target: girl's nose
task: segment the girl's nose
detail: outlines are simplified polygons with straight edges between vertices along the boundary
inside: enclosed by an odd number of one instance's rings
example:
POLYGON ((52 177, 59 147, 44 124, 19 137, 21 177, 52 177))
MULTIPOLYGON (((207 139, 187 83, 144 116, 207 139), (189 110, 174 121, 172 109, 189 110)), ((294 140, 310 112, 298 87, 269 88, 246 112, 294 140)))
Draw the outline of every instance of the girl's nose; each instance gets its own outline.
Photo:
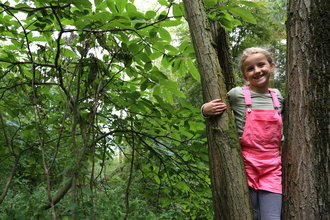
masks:
POLYGON ((258 67, 255 67, 255 73, 260 73, 261 71, 262 70, 258 67))

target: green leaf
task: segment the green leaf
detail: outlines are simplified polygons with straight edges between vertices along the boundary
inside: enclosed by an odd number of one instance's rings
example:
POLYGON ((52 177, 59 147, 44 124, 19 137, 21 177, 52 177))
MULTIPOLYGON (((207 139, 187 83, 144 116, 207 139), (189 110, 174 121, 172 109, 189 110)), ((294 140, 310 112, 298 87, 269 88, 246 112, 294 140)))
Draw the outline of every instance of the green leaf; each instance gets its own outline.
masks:
POLYGON ((262 8, 262 6, 257 4, 257 3, 250 1, 239 1, 236 3, 240 3, 251 7, 260 8, 262 8))
POLYGON ((165 89, 162 90, 165 97, 168 102, 172 104, 174 103, 172 94, 170 93, 165 89))
POLYGON ((94 0, 94 3, 96 7, 101 4, 103 0, 94 0))
POLYGON ((215 5, 216 3, 217 5, 217 0, 204 0, 204 5, 207 7, 211 7, 215 5))
POLYGON ((182 13, 185 18, 186 18, 185 10, 184 7, 183 2, 180 2, 179 5, 182 13))
POLYGON ((178 90, 177 87, 178 87, 176 82, 170 81, 160 81, 160 85, 161 84, 167 89, 174 94, 182 98, 186 98, 185 97, 184 93, 178 90))
POLYGON ((192 109, 193 108, 191 103, 187 102, 185 99, 181 99, 180 103, 183 104, 181 105, 187 108, 192 109))
POLYGON ((187 71, 186 65, 184 60, 182 60, 179 65, 179 69, 178 70, 181 77, 182 75, 182 77, 186 75, 187 71))
POLYGON ((119 13, 122 13, 124 10, 128 1, 129 0, 116 0, 116 4, 117 8, 119 11, 119 13))
POLYGON ((200 153, 200 157, 204 160, 208 162, 209 160, 209 159, 208 155, 204 154, 205 153, 200 153))
POLYGON ((221 25, 229 31, 231 32, 234 26, 234 23, 226 19, 220 18, 218 20, 221 25))
POLYGON ((32 41, 37 41, 48 42, 48 40, 44 37, 34 37, 33 36, 32 41))
POLYGON ((181 62, 183 62, 185 61, 181 58, 177 58, 176 60, 175 58, 174 65, 172 65, 172 73, 174 73, 179 69, 181 62))
POLYGON ((71 0, 74 5, 78 8, 83 11, 84 8, 92 9, 92 4, 88 1, 90 0, 71 0))
POLYGON ((66 48, 62 48, 63 54, 64 56, 74 58, 76 57, 76 55, 73 51, 66 48))
POLYGON ((183 21, 177 20, 167 20, 163 22, 162 23, 162 27, 168 27, 177 26, 183 23, 183 21))
POLYGON ((195 66, 193 62, 193 61, 188 59, 187 62, 189 70, 194 79, 198 81, 199 83, 200 81, 200 76, 199 72, 195 66))
POLYGON ((118 14, 118 11, 116 6, 114 2, 114 0, 106 0, 106 3, 111 12, 116 15, 118 14))
POLYGON ((92 206, 94 205, 90 202, 92 201, 86 201, 88 202, 84 202, 84 206, 85 205, 90 208, 94 207, 92 206))
POLYGON ((185 191, 188 191, 190 189, 188 185, 184 182, 179 182, 178 184, 182 186, 185 191))
POLYGON ((88 187, 84 188, 82 190, 83 193, 89 196, 93 195, 92 194, 91 189, 88 187))
POLYGON ((166 6, 169 6, 168 2, 165 0, 158 0, 159 4, 166 6))
POLYGON ((64 211, 65 212, 73 210, 77 207, 77 204, 75 203, 70 204, 69 207, 68 205, 64 211))
POLYGON ((164 55, 161 61, 161 63, 164 68, 165 69, 166 69, 170 66, 170 62, 168 60, 168 56, 166 55, 164 55))
POLYGON ((179 4, 174 4, 173 7, 173 16, 177 18, 178 19, 180 19, 183 15, 183 13, 182 12, 179 4))
POLYGON ((137 60, 141 60, 145 63, 147 63, 151 62, 151 60, 149 56, 145 53, 143 52, 141 52, 133 57, 137 58, 135 59, 137 60))
POLYGON ((167 30, 163 28, 159 28, 158 31, 160 35, 163 40, 168 41, 170 42, 171 40, 171 36, 170 34, 167 30))
POLYGON ((24 94, 20 93, 19 92, 19 96, 26 101, 30 101, 29 100, 24 94))
POLYGON ((112 19, 113 17, 113 15, 109 12, 100 12, 102 13, 97 13, 94 15, 88 15, 81 18, 83 18, 87 20, 87 19, 90 20, 99 20, 105 23, 112 19))
POLYGON ((157 183, 160 184, 160 180, 158 176, 156 175, 154 175, 154 178, 157 183))
MULTIPOLYGON (((17 220, 26 220, 26 218, 20 213, 18 214, 17 215, 17 220)), ((7 219, 8 219, 8 218, 7 217, 7 219)))
POLYGON ((186 98, 185 97, 184 93, 176 88, 170 87, 169 86, 168 90, 173 93, 173 94, 182 98, 186 98))
POLYGON ((15 5, 15 8, 18 8, 16 9, 21 8, 31 8, 29 5, 22 3, 15 5))
POLYGON ((187 46, 187 47, 182 54, 184 56, 186 56, 191 53, 194 52, 194 48, 193 45, 191 45, 187 46))
POLYGON ((181 134, 189 138, 192 138, 194 135, 186 131, 185 128, 180 127, 179 131, 180 131, 181 134))
POLYGON ((165 45, 164 48, 165 49, 171 52, 170 55, 174 55, 178 53, 177 47, 176 49, 174 46, 170 45, 165 45))
POLYGON ((166 80, 168 81, 161 81, 160 84, 161 84, 166 87, 166 88, 171 87, 177 88, 178 86, 179 85, 175 82, 171 81, 166 80))
POLYGON ((169 202, 165 202, 162 206, 163 207, 165 207, 171 204, 173 202, 171 201, 167 201, 169 202))
POLYGON ((158 85, 157 88, 156 86, 153 92, 154 97, 156 95, 160 97, 161 97, 161 89, 158 85))
POLYGON ((135 43, 133 43, 128 46, 128 50, 134 54, 138 53, 141 47, 139 47, 141 46, 135 43))
POLYGON ((149 62, 145 64, 144 68, 146 72, 150 71, 151 70, 153 66, 151 62, 149 62))
POLYGON ((145 14, 145 18, 148 20, 155 17, 156 16, 156 12, 154 11, 147 11, 145 14))
POLYGON ((189 154, 187 154, 183 156, 183 160, 186 161, 188 161, 190 159, 191 155, 189 154))
POLYGON ((164 52, 164 45, 161 43, 158 42, 154 44, 153 47, 154 48, 160 51, 164 52))
POLYGON ((136 8, 133 4, 129 3, 127 3, 126 6, 126 10, 130 18, 132 19, 136 18, 137 9, 136 8))
POLYGON ((226 12, 220 12, 218 16, 218 18, 220 18, 228 20, 230 22, 231 22, 235 19, 228 13, 226 12))
POLYGON ((237 19, 234 19, 232 22, 233 25, 237 26, 242 25, 241 21, 237 19))
POLYGON ((103 3, 103 0, 102 1, 99 5, 97 5, 95 10, 98 11, 106 11, 107 5, 105 1, 103 3))
POLYGON ((162 56, 163 54, 163 53, 156 51, 150 55, 150 59, 153 60, 154 60, 162 56))
POLYGON ((177 140, 176 143, 180 144, 179 140, 180 142, 181 140, 181 138, 179 134, 175 131, 172 133, 172 138, 176 140, 177 140))
POLYGON ((241 17, 244 21, 254 24, 256 24, 257 23, 255 19, 249 10, 243 8, 237 7, 235 8, 233 8, 229 9, 230 12, 236 15, 241 17))
POLYGON ((179 47, 179 51, 183 51, 187 48, 188 44, 188 40, 185 40, 184 43, 183 41, 179 47))

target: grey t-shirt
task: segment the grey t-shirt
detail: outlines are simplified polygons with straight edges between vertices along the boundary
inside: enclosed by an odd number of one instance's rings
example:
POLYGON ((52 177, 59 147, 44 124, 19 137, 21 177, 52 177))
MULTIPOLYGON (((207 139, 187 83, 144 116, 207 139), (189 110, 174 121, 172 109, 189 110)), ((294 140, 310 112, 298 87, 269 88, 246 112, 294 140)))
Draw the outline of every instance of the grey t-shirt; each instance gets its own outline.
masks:
MULTIPOLYGON (((237 132, 240 139, 242 138, 243 132, 244 126, 243 128, 243 123, 245 119, 246 108, 243 90, 242 87, 235 87, 228 92, 229 99, 231 107, 234 112, 237 132)), ((273 103, 271 94, 261 94, 250 91, 251 97, 251 103, 252 101, 251 109, 267 109, 272 110, 274 109, 274 105, 273 103)), ((277 89, 273 89, 276 93, 280 104, 279 113, 281 113, 283 109, 284 100, 282 96, 278 90, 277 89)))

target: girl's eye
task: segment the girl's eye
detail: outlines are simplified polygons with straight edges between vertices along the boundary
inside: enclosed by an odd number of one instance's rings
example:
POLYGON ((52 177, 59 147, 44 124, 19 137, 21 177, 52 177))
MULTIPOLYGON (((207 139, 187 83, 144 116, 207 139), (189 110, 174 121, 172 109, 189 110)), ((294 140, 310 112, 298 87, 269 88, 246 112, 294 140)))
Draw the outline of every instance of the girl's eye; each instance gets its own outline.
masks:
POLYGON ((263 63, 258 65, 260 66, 261 67, 262 67, 266 64, 263 63))

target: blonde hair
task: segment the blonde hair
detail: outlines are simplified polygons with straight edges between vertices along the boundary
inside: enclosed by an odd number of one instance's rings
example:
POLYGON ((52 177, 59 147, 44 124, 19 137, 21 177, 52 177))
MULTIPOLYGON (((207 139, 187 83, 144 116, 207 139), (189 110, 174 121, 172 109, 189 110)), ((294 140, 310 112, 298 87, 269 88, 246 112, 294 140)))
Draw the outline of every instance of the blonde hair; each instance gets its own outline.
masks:
POLYGON ((251 47, 246 49, 245 49, 242 54, 240 58, 239 65, 239 67, 242 73, 244 74, 244 72, 242 70, 242 65, 247 58, 248 57, 253 54, 260 53, 265 55, 267 59, 267 60, 270 64, 274 62, 274 60, 272 54, 267 50, 263 48, 259 47, 251 47))

